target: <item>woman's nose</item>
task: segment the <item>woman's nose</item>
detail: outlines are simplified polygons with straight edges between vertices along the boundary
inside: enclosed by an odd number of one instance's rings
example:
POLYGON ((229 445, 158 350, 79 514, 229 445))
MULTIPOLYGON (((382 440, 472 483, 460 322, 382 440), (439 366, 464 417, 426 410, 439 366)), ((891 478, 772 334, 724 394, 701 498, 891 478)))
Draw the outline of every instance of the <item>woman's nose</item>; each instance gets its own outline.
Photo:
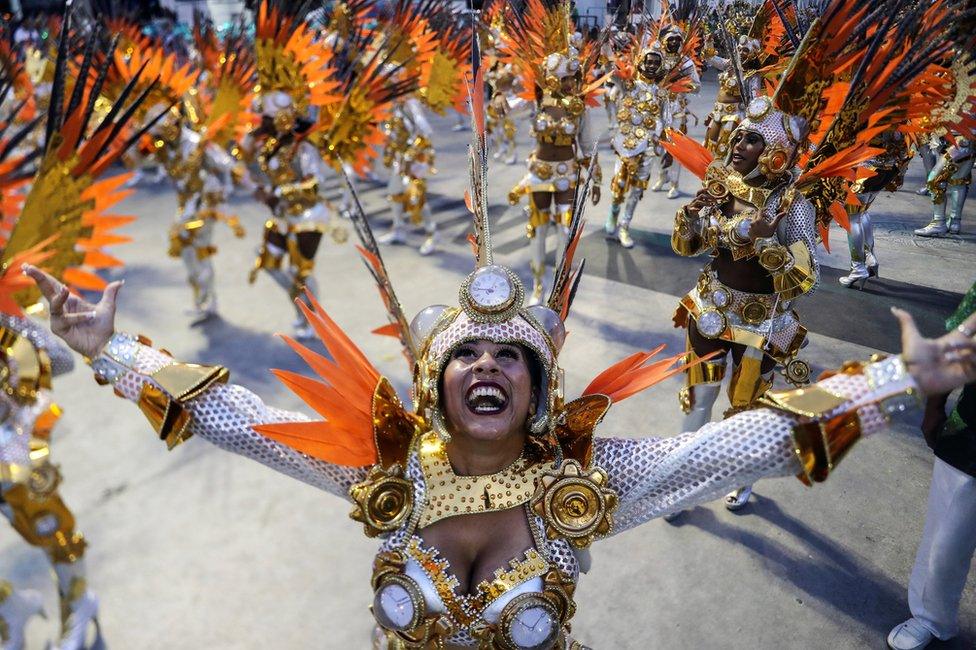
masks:
POLYGON ((475 373, 495 374, 500 370, 494 357, 491 353, 486 351, 476 362, 473 369, 475 373))

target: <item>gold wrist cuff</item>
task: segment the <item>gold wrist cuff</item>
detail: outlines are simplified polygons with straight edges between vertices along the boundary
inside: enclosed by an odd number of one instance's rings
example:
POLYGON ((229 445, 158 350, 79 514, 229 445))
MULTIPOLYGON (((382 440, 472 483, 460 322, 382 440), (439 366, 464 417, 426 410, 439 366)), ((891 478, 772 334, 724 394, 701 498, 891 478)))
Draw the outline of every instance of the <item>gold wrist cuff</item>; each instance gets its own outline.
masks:
POLYGON ((151 376, 156 383, 145 383, 141 391, 138 405, 162 440, 166 442, 168 449, 172 449, 192 436, 188 429, 191 421, 191 415, 185 405, 215 383, 226 383, 229 377, 228 371, 221 366, 211 367, 193 364, 173 363, 159 370, 151 376))

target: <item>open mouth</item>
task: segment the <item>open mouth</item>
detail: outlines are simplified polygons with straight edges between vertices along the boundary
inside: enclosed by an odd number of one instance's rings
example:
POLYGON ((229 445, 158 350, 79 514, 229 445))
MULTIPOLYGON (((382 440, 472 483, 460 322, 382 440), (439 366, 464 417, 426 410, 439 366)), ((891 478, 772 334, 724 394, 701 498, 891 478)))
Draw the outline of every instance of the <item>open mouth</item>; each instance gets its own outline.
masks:
POLYGON ((744 158, 741 154, 733 153, 731 160, 733 162, 741 162, 745 159, 744 158))
POLYGON ((502 412, 508 404, 509 398, 503 388, 494 382, 477 382, 468 389, 465 399, 466 406, 474 413, 481 415, 490 415, 502 412))

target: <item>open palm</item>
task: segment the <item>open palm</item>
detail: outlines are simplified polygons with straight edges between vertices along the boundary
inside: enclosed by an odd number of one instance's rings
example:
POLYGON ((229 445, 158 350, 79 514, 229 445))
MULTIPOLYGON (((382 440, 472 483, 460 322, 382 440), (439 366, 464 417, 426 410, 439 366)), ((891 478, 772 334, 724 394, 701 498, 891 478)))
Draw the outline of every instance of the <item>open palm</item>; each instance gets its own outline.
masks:
POLYGON ((892 312, 901 324, 902 354, 909 371, 924 394, 931 396, 944 394, 964 385, 976 381, 976 340, 965 332, 972 333, 976 327, 976 314, 972 315, 958 328, 941 337, 934 339, 924 338, 918 330, 912 317, 908 312, 893 308, 892 312))
POLYGON ((71 349, 89 358, 97 357, 114 333, 114 323, 117 293, 124 282, 120 281, 110 283, 106 288, 97 304, 93 304, 70 292, 64 284, 49 274, 31 265, 24 265, 23 272, 33 279, 49 304, 51 327, 53 333, 63 339, 71 349))

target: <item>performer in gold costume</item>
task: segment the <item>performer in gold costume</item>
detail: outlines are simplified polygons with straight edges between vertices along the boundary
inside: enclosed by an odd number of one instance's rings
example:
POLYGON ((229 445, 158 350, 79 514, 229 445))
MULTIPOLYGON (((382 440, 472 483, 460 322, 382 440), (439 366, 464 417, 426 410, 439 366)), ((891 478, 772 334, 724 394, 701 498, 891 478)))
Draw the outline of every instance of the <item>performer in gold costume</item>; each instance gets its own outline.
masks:
POLYGON ((526 231, 531 253, 530 267, 533 279, 530 302, 537 305, 542 299, 547 258, 546 241, 551 226, 555 230, 561 251, 568 239, 577 175, 594 164, 595 182, 590 194, 594 202, 599 201, 599 167, 596 161, 596 142, 588 113, 602 89, 603 79, 592 79, 591 70, 600 52, 589 44, 584 48, 581 36, 573 31, 569 4, 561 0, 528 0, 524 14, 511 13, 503 40, 503 60, 511 60, 520 72, 520 83, 526 98, 536 107, 531 129, 537 145, 528 160, 528 172, 509 194, 509 202, 516 206, 523 196, 528 196, 526 231))
MULTIPOLYGON (((77 52, 71 45, 73 30, 70 12, 61 21, 51 94, 68 101, 46 101, 47 117, 17 127, 9 114, 0 119, 0 213, 5 216, 0 232, 0 486, 0 511, 23 541, 43 551, 50 564, 60 598, 61 633, 56 647, 62 650, 80 650, 101 642, 97 626, 98 600, 88 584, 84 560, 87 543, 59 489, 63 476, 52 458, 52 431, 62 412, 52 397, 52 379, 73 369, 72 353, 35 320, 41 310, 38 293, 17 270, 25 263, 41 265, 62 283, 56 301, 78 305, 77 290, 100 290, 107 284, 95 273, 122 263, 104 252, 103 246, 127 240, 113 231, 132 219, 108 213, 125 196, 119 191, 130 175, 97 180, 145 131, 124 130, 146 96, 135 99, 139 75, 125 86, 121 101, 105 100, 104 115, 97 115, 94 103, 81 100, 102 94, 112 52, 98 65, 92 58, 101 36, 96 29, 77 52), (28 143, 26 137, 38 122, 44 135, 40 144, 28 143), (68 80, 69 63, 78 67, 68 80)), ((5 649, 23 649, 25 623, 42 609, 40 594, 16 591, 10 583, 0 579, 0 644, 5 649)), ((19 68, 6 68, 0 74, 0 96, 4 96, 19 68)), ((145 85, 151 93, 155 83, 145 85)))
MULTIPOLYGON (((663 146, 703 178, 703 190, 676 214, 671 245, 680 256, 708 252, 712 257, 693 288, 681 301, 675 316, 676 325, 687 329, 688 351, 698 358, 713 356, 690 370, 679 400, 686 416, 682 430, 694 430, 709 420, 731 357, 728 415, 753 407, 773 385, 773 370, 781 368, 787 380, 799 386, 808 380, 809 365, 796 357, 807 335, 795 310, 797 298, 814 292, 820 277, 815 247, 827 238, 827 223, 846 218, 845 205, 855 202, 857 167, 879 151, 874 145, 879 134, 909 128, 905 115, 931 113, 940 103, 937 79, 928 67, 939 63, 919 45, 912 74, 893 74, 882 57, 870 58, 864 46, 888 44, 902 36, 895 31, 866 32, 861 43, 848 43, 844 23, 852 9, 834 1, 805 34, 804 45, 778 65, 782 72, 775 95, 753 98, 740 125, 734 131, 726 158, 713 161, 709 151, 676 131, 668 132, 673 141, 663 146), (847 95, 852 75, 842 62, 847 55, 858 61, 858 86, 847 95), (837 111, 827 112, 825 97, 838 93, 846 100, 837 111)), ((937 17, 905 16, 917 29, 911 39, 933 38, 937 54, 954 46, 937 17)), ((736 510, 746 504, 751 490, 747 486, 727 496, 726 506, 736 510)))

